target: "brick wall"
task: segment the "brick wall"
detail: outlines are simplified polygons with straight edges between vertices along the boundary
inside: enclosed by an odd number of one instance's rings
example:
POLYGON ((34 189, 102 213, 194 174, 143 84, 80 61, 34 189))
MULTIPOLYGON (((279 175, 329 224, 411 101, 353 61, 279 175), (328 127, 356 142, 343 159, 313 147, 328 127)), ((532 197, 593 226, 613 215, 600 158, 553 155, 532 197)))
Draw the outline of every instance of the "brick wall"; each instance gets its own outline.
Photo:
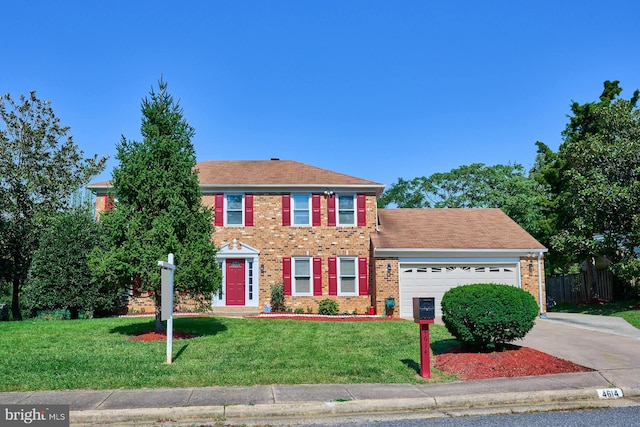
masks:
MULTIPOLYGON (((299 256, 320 257, 322 261, 322 277, 323 289, 322 296, 286 296, 286 306, 294 308, 301 308, 306 312, 309 307, 313 312, 317 312, 319 300, 330 298, 338 302, 340 311, 365 313, 371 301, 370 296, 328 296, 328 258, 342 256, 369 257, 370 234, 375 231, 376 217, 376 198, 374 194, 366 196, 366 211, 367 225, 363 227, 353 226, 327 226, 327 197, 321 196, 321 226, 282 226, 282 195, 278 193, 254 193, 254 226, 248 227, 229 226, 216 228, 213 239, 218 247, 236 240, 260 251, 259 264, 264 266, 264 273, 257 269, 259 277, 259 307, 263 307, 266 302, 270 301, 270 289, 272 285, 282 281, 282 258, 299 256)), ((204 194, 202 203, 213 208, 215 201, 214 194, 204 194)), ((371 287, 371 273, 368 280, 371 287)))
POLYGON ((540 272, 538 269, 538 262, 537 257, 522 257, 520 260, 521 283, 522 288, 533 295, 539 307, 540 307, 540 294, 538 276, 541 272, 542 278, 542 303, 543 310, 541 314, 546 313, 546 296, 544 270, 544 260, 541 260, 540 265, 540 272))
POLYGON ((379 315, 390 315, 394 317, 399 317, 399 275, 397 258, 377 258, 375 261, 375 276, 374 293, 376 312, 379 315), (396 301, 396 308, 386 314, 385 300, 389 297, 394 297, 396 301), (390 265, 391 271, 387 270, 390 265))

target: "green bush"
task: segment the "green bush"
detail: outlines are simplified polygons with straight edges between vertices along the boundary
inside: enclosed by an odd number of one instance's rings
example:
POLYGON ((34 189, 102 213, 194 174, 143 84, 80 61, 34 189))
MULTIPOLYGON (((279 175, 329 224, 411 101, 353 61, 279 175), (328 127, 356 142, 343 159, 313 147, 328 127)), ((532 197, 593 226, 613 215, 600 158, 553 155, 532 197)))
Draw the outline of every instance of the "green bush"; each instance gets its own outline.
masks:
POLYGON ((283 283, 277 283, 271 286, 271 310, 274 312, 285 312, 285 304, 284 287, 283 283))
POLYGON ((304 309, 299 307, 297 308, 295 308, 294 313, 297 314, 304 314, 304 309))
POLYGON ((320 301, 319 306, 318 313, 322 315, 337 315, 339 312, 339 307, 337 302, 331 299, 327 298, 320 301))
POLYGON ((491 284, 475 284, 452 288, 444 294, 441 304, 442 310, 442 319, 449 332, 459 341, 466 346, 478 349, 494 348, 508 342, 523 338, 531 329, 539 311, 537 304, 533 296, 527 292, 514 286, 491 284))

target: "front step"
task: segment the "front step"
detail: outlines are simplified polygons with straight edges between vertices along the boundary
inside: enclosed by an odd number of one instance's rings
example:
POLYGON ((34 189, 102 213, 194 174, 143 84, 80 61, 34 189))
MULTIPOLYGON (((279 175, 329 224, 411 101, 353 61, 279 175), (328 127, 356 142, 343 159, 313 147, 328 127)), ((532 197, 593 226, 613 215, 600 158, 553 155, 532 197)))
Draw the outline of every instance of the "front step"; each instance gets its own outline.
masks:
POLYGON ((222 317, 233 317, 240 318, 244 317, 255 316, 261 313, 260 307, 236 307, 232 306, 222 307, 217 307, 213 306, 211 315, 215 316, 222 317))

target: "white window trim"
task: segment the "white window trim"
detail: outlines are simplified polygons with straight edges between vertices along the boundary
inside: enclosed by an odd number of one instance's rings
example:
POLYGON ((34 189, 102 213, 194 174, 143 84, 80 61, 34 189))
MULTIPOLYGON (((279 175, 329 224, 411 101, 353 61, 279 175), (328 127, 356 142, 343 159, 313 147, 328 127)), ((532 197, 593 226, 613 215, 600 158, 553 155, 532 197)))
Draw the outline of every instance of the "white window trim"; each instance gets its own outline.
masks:
POLYGON ((337 262, 338 296, 359 296, 359 272, 358 270, 359 266, 358 257, 343 256, 345 257, 338 257, 337 262), (341 260, 353 260, 354 264, 354 292, 343 292, 342 287, 342 274, 341 269, 342 265, 341 260))
POLYGON ((357 226, 357 194, 338 194, 336 197, 336 226, 357 226), (353 200, 353 222, 351 223, 344 224, 340 222, 340 204, 339 197, 348 197, 350 196, 353 200))
MULTIPOLYGON (((225 193, 224 208, 224 222, 225 226, 236 227, 240 227, 245 225, 245 195, 242 193, 225 193), (241 224, 228 224, 228 208, 229 204, 228 199, 229 196, 241 196, 241 224)), ((234 212, 236 211, 231 211, 234 212)))
POLYGON ((290 222, 291 226, 300 226, 302 227, 307 226, 311 226, 312 222, 312 214, 313 216, 312 207, 312 198, 311 194, 291 194, 290 199, 291 200, 290 207, 290 222), (309 221, 305 224, 299 224, 295 223, 295 202, 294 200, 295 196, 307 196, 307 208, 309 221))
POLYGON ((292 296, 313 296, 313 288, 314 284, 313 282, 314 278, 313 265, 313 257, 292 257, 291 274, 291 285, 292 296), (309 263, 309 292, 303 293, 297 292, 296 279, 296 262, 299 260, 307 260, 309 263))

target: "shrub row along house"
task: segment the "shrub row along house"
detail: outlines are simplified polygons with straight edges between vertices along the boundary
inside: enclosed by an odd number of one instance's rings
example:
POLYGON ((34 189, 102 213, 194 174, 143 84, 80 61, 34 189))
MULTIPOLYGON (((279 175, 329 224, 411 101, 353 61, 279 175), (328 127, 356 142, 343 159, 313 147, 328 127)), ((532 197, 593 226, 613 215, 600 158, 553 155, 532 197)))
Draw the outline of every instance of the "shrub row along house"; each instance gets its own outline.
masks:
MULTIPOLYGON (((407 318, 412 317, 412 297, 436 297, 436 315, 440 314, 439 301, 446 290, 458 285, 474 283, 499 283, 523 288, 536 297, 541 313, 545 312, 543 255, 546 249, 499 209, 377 209, 377 199, 385 188, 382 184, 292 161, 273 159, 264 161, 205 161, 197 164, 203 204, 213 208, 215 215, 215 242, 219 249, 217 259, 223 275, 222 291, 212 296, 211 307, 240 306, 262 308, 269 302, 271 285, 281 282, 284 286, 287 306, 317 312, 318 304, 324 298, 336 299, 341 311, 364 313, 369 311, 407 318)), ((88 186, 96 195, 96 213, 109 208, 109 181, 88 186)), ((143 300, 130 297, 129 310, 138 309, 143 300)))

